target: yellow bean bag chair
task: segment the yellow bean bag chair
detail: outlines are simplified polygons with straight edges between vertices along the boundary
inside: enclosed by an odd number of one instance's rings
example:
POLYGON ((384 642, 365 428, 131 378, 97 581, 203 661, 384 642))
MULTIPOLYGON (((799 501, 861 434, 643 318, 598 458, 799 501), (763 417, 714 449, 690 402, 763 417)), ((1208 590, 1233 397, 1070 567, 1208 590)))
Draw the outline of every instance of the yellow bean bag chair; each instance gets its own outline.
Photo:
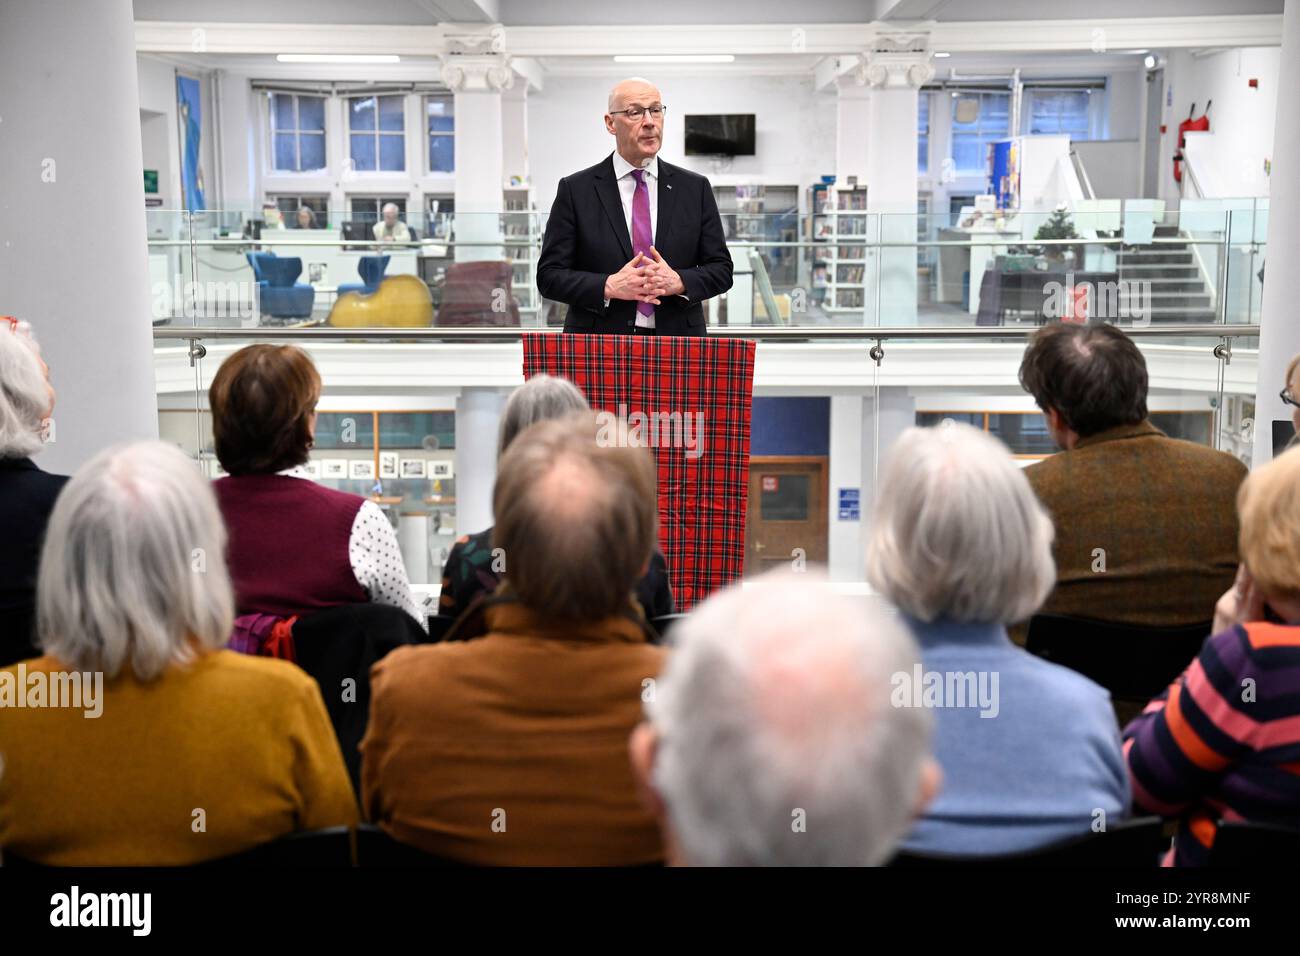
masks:
POLYGON ((432 327, 434 314, 430 290, 421 279, 412 275, 395 275, 384 278, 375 292, 368 294, 353 291, 339 295, 328 316, 327 323, 332 326, 346 328, 381 327, 402 328, 432 327))

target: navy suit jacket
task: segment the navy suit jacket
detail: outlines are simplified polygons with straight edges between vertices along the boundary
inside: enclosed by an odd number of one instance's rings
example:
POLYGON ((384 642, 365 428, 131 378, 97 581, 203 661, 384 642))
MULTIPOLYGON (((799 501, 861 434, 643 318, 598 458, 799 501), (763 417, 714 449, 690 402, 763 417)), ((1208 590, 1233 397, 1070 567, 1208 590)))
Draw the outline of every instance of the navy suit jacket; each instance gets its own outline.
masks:
MULTIPOLYGON (((637 302, 613 299, 604 307, 604 282, 634 257, 611 154, 599 164, 561 179, 545 233, 537 271, 537 286, 544 297, 568 304, 564 332, 632 334, 637 302)), ((733 266, 713 192, 708 178, 658 159, 658 199, 655 247, 684 282, 686 298, 664 295, 654 311, 657 334, 707 335, 703 301, 731 288, 733 266)))

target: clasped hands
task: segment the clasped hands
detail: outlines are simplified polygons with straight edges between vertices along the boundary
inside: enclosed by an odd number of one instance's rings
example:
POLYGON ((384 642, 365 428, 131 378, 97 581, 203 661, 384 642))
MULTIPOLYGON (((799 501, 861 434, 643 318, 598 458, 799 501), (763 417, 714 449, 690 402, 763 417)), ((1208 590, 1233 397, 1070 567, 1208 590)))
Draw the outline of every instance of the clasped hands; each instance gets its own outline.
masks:
POLYGON ((650 255, 639 253, 616 273, 607 277, 604 293, 606 299, 634 300, 659 305, 661 296, 684 294, 685 287, 678 273, 672 269, 657 250, 651 245, 650 255))

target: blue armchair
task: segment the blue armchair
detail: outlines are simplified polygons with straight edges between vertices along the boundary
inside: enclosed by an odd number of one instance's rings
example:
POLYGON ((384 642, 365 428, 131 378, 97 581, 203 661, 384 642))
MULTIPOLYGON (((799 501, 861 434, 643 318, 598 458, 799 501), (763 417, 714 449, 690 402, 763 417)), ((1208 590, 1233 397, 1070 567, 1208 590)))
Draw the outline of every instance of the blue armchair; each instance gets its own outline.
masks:
POLYGON ((358 272, 363 282, 340 283, 336 293, 340 296, 348 292, 358 292, 364 294, 372 294, 378 290, 391 257, 390 255, 368 255, 360 257, 358 264, 358 272))
POLYGON ((280 258, 272 252, 250 252, 246 254, 259 288, 259 301, 261 314, 284 318, 304 318, 311 317, 315 291, 309 284, 296 282, 302 270, 302 260, 296 257, 280 258))

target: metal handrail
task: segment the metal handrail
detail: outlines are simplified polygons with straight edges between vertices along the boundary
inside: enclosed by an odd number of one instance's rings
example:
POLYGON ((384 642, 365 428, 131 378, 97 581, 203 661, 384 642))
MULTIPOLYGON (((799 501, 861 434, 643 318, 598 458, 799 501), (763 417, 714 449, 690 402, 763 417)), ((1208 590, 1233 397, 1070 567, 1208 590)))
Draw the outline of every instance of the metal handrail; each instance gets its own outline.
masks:
MULTIPOLYGON (((341 328, 325 327, 308 328, 160 327, 153 330, 154 340, 164 342, 189 342, 257 339, 318 341, 437 342, 517 342, 527 335, 563 335, 559 329, 497 328, 341 328)), ((1038 330, 1037 326, 1021 328, 955 327, 782 327, 778 328, 714 327, 709 330, 710 337, 771 342, 817 340, 869 341, 934 340, 1025 339, 1038 330)), ((1135 338, 1199 337, 1220 340, 1259 337, 1260 325, 1216 325, 1177 325, 1122 328, 1125 333, 1135 338)))
POLYGON ((1078 175, 1087 199, 1092 200, 1096 198, 1094 190, 1082 161, 1082 156, 1072 147, 1069 152, 1072 162, 1073 167, 1078 175))

